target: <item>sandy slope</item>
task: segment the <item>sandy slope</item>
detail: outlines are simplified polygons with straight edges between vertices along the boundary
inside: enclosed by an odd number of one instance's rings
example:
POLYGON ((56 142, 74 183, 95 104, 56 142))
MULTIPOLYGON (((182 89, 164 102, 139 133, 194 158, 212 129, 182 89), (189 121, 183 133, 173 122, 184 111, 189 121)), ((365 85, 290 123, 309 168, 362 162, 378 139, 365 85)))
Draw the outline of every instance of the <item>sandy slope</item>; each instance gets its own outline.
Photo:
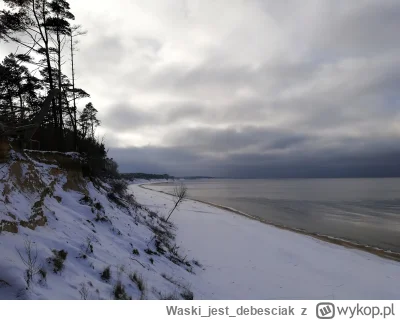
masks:
MULTIPOLYGON (((277 228, 199 202, 187 201, 173 215, 171 219, 178 227, 177 240, 181 247, 189 256, 196 257, 204 266, 204 270, 198 271, 196 277, 191 277, 192 289, 195 293, 196 298, 207 299, 398 299, 400 295, 400 263, 384 259, 368 253, 349 249, 310 237, 277 228)), ((154 191, 146 190, 137 185, 129 186, 139 202, 160 213, 165 215, 171 207, 171 197, 154 191)))
POLYGON ((45 153, 48 162, 40 162, 41 156, 35 160, 26 155, 14 154, 10 162, 0 167, 0 299, 114 299, 113 290, 119 280, 125 288, 127 296, 133 299, 158 299, 172 295, 178 299, 182 299, 181 293, 188 287, 191 279, 197 277, 193 272, 201 269, 190 263, 189 256, 184 263, 177 262, 177 258, 165 244, 162 255, 157 252, 154 241, 147 245, 154 235, 153 228, 163 231, 166 224, 144 208, 123 206, 109 200, 108 193, 110 189, 106 184, 95 185, 79 175, 79 171, 67 171, 56 165, 62 161, 67 162, 65 155, 58 155, 58 161, 51 153, 45 153), (47 273, 45 280, 36 272, 28 289, 26 280, 27 256, 24 247, 25 241, 31 241, 36 270, 40 267, 47 273), (53 256, 53 250, 64 250, 67 254, 63 270, 54 272, 54 263, 50 260, 53 256), (142 277, 146 287, 143 291, 129 276, 135 272, 142 277), (106 281, 99 276, 108 265, 111 270, 111 277, 106 281), (82 296, 82 288, 86 290, 86 296, 82 296), (54 164, 47 164, 51 159, 54 164), (91 242, 92 250, 88 249, 91 242))

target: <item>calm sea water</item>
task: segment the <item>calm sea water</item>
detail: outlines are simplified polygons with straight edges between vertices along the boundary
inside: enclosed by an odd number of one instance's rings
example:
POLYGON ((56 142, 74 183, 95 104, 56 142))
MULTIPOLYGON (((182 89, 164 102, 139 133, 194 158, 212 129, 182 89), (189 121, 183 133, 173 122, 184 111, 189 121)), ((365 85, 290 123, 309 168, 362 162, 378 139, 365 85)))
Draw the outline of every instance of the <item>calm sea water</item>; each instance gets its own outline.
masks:
MULTIPOLYGON (((400 178, 387 178, 383 179, 323 179, 241 180, 202 180, 184 181, 188 188, 189 198, 213 203, 233 208, 251 215, 259 217, 267 221, 291 227, 350 240, 355 242, 390 250, 400 252, 400 178)), ((168 192, 172 192, 174 186, 170 184, 151 185, 152 189, 168 192)))

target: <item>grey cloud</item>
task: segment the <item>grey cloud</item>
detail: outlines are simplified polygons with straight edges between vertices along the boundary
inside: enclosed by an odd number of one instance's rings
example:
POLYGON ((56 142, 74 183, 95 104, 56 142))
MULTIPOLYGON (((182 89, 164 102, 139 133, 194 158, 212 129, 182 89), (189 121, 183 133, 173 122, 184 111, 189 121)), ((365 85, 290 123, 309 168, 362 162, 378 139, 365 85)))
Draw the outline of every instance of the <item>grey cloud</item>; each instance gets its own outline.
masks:
POLYGON ((107 128, 115 129, 121 132, 128 131, 132 131, 137 129, 137 128, 147 124, 154 123, 154 119, 156 118, 156 115, 141 110, 132 105, 128 104, 124 104, 120 103, 122 104, 113 105, 110 109, 104 116, 103 122, 103 126, 107 128))
POLYGON ((85 63, 80 65, 83 70, 89 72, 95 72, 101 74, 105 72, 112 74, 115 69, 113 70, 119 63, 127 53, 124 48, 124 45, 121 39, 116 35, 111 35, 96 37, 94 42, 93 42, 88 45, 83 45, 81 51, 85 58, 85 63))
POLYGON ((400 176, 400 168, 398 164, 400 160, 400 152, 389 148, 382 148, 379 153, 366 149, 362 151, 354 152, 344 149, 327 155, 325 150, 318 152, 299 152, 291 153, 283 157, 275 155, 262 155, 258 153, 251 153, 236 155, 231 155, 221 159, 204 156, 200 157, 195 151, 190 151, 180 148, 145 148, 111 149, 111 153, 120 164, 122 172, 148 172, 167 173, 175 175, 211 175, 217 177, 250 178, 297 178, 312 177, 316 178, 327 177, 381 177, 400 176))
POLYGON ((353 3, 349 9, 341 11, 340 7, 348 7, 339 5, 331 6, 331 19, 327 20, 329 25, 321 36, 320 41, 325 48, 331 51, 331 54, 335 52, 340 54, 368 56, 379 53, 384 53, 390 50, 399 50, 399 46, 397 34, 400 27, 400 22, 398 18, 400 14, 400 2, 390 0, 388 1, 371 1, 367 2, 363 1, 353 3))
POLYGON ((166 111, 165 114, 158 115, 162 118, 164 117, 167 123, 173 123, 179 120, 194 118, 197 118, 207 113, 205 109, 206 109, 203 105, 199 104, 188 103, 176 104, 168 106, 163 105, 158 109, 166 111))
POLYGON ((133 40, 135 41, 138 47, 144 48, 148 48, 156 53, 163 47, 162 43, 156 39, 152 38, 135 37, 133 40))
POLYGON ((233 153, 237 153, 244 149, 252 148, 264 152, 268 150, 285 149, 304 142, 310 138, 301 134, 255 127, 236 127, 224 129, 215 129, 209 128, 183 129, 171 133, 165 137, 166 142, 171 145, 193 150, 199 153, 212 153, 216 154, 233 153))
POLYGON ((141 108, 133 104, 125 103, 121 103, 110 106, 109 111, 103 115, 103 126, 112 129, 118 129, 124 131, 131 131, 144 126, 164 126, 193 121, 209 124, 217 124, 223 122, 239 122, 246 121, 251 122, 255 120, 268 120, 268 102, 257 99, 239 99, 231 104, 225 105, 216 104, 208 105, 201 101, 197 103, 190 102, 172 103, 161 103, 147 109, 141 108))
MULTIPOLYGON (((178 174, 257 176, 271 177, 379 175, 399 174, 396 162, 399 158, 397 143, 400 134, 397 128, 400 74, 399 44, 397 34, 400 27, 400 2, 393 0, 383 1, 321 1, 313 0, 301 2, 288 0, 283 2, 254 0, 244 3, 262 10, 278 26, 285 45, 280 54, 260 60, 234 63, 234 57, 245 46, 254 45, 248 49, 256 51, 260 49, 254 42, 238 43, 247 40, 241 35, 234 41, 234 34, 227 32, 228 36, 219 39, 219 46, 208 47, 205 55, 195 65, 177 61, 161 64, 163 48, 174 43, 168 39, 132 36, 138 48, 154 53, 157 58, 157 69, 151 64, 141 64, 126 68, 120 76, 120 90, 128 93, 132 87, 139 92, 175 98, 181 102, 174 104, 167 102, 151 103, 151 108, 146 109, 124 102, 103 118, 104 126, 110 129, 140 132, 143 127, 155 126, 163 135, 161 145, 150 148, 131 148, 114 150, 126 170, 145 169, 178 174), (195 124, 196 128, 188 129, 186 124, 195 124), (288 15, 288 7, 293 14, 288 15)), ((268 41, 269 31, 260 26, 258 38, 268 41)), ((190 22, 197 12, 192 11, 184 17, 190 22)), ((251 16, 243 16, 249 23, 253 22, 251 16)), ((185 31, 190 32, 189 22, 185 31)), ((207 34, 212 41, 213 34, 207 34)))
POLYGON ((201 105, 187 103, 181 104, 164 104, 158 106, 157 110, 144 110, 134 105, 127 103, 121 103, 116 105, 112 105, 108 112, 104 116, 103 124, 105 128, 116 129, 122 132, 125 131, 134 131, 141 127, 159 125, 167 125, 174 124, 180 121, 191 118, 196 118, 205 112, 201 105))
POLYGON ((196 170, 196 166, 200 168, 205 166, 200 164, 203 160, 199 158, 196 154, 184 149, 176 148, 148 147, 144 147, 140 148, 111 148, 108 154, 118 162, 120 171, 123 172, 149 172, 162 174, 164 173, 179 172, 183 164, 186 170, 196 170))

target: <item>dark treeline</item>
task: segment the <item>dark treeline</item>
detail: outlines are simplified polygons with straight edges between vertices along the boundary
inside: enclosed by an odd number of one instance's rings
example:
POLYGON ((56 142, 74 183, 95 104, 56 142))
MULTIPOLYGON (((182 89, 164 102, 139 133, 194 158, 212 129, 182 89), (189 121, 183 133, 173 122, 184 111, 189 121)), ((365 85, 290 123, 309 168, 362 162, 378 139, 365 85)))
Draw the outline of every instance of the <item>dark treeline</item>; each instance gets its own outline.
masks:
POLYGON ((174 177, 167 174, 158 174, 140 173, 122 173, 121 175, 124 179, 131 180, 131 181, 137 179, 151 180, 152 179, 161 179, 172 180, 176 179, 174 177))
POLYGON ((60 93, 51 102, 50 109, 32 139, 38 141, 41 150, 76 151, 89 155, 93 158, 107 160, 105 163, 109 163, 111 159, 106 159, 107 153, 103 142, 97 140, 95 136, 96 127, 100 125, 94 105, 86 99, 91 97, 76 81, 76 73, 74 61, 79 38, 85 34, 82 30, 81 26, 72 24, 75 19, 67 0, 3 0, 5 7, 0 13, 0 42, 7 42, 15 44, 15 51, 10 53, 0 64, 0 121, 7 126, 21 126, 30 124, 41 108, 43 102, 51 90, 58 89, 60 93), (85 105, 78 108, 79 102, 85 105))

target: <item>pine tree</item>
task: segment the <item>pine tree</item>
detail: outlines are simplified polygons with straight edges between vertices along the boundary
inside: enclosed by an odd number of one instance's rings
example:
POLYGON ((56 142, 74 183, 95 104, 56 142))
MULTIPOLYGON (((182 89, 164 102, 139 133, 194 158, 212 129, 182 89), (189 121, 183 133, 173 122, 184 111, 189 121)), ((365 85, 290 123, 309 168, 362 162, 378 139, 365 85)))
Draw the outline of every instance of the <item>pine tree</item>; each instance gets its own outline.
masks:
POLYGON ((28 70, 25 66, 19 64, 17 59, 12 53, 5 58, 0 66, 0 106, 3 117, 11 122, 14 122, 18 119, 24 122, 26 108, 24 104, 24 94, 29 90, 29 86, 33 83, 28 70))
POLYGON ((100 125, 100 121, 97 119, 97 115, 98 111, 94 108, 93 104, 91 102, 86 105, 81 114, 80 117, 79 124, 80 122, 81 131, 84 138, 88 137, 88 134, 90 138, 94 139, 95 135, 95 128, 100 125))
MULTIPOLYGON (((27 50, 26 54, 35 53, 40 55, 44 58, 37 62, 38 67, 42 67, 46 69, 48 85, 48 90, 54 89, 54 79, 52 74, 53 70, 51 64, 51 52, 55 49, 51 47, 51 40, 49 27, 46 21, 50 18, 49 5, 48 0, 2 0, 8 9, 0 10, 0 33, 1 39, 14 42, 21 46, 27 50)), ((57 128, 59 124, 56 105, 53 99, 52 104, 52 114, 54 126, 57 128)))
MULTIPOLYGON (((55 54, 56 70, 56 80, 58 87, 62 92, 63 87, 62 58, 62 52, 67 40, 67 37, 71 35, 71 26, 68 20, 73 20, 75 19, 74 15, 70 12, 70 6, 68 2, 64 0, 52 0, 48 5, 50 15, 46 22, 47 27, 51 33, 55 38, 53 42, 55 46, 53 51, 55 54)), ((58 96, 58 120, 62 128, 63 126, 63 96, 62 94, 58 96)))

